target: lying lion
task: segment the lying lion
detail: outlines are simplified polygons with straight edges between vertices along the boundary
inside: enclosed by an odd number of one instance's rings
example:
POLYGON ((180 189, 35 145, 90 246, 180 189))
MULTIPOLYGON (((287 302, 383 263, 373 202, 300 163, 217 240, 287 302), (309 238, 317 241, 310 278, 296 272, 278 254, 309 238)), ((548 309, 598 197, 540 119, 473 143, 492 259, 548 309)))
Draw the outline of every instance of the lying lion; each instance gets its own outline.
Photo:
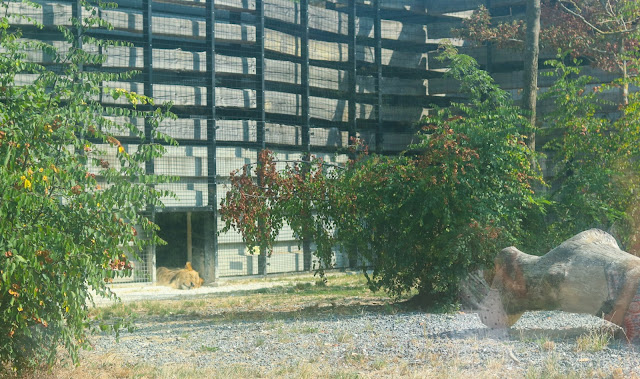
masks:
POLYGON ((199 288, 204 282, 204 280, 200 278, 198 272, 193 269, 190 262, 186 262, 185 268, 179 269, 172 269, 164 267, 159 267, 156 271, 157 285, 160 285, 172 287, 176 289, 188 289, 199 288))

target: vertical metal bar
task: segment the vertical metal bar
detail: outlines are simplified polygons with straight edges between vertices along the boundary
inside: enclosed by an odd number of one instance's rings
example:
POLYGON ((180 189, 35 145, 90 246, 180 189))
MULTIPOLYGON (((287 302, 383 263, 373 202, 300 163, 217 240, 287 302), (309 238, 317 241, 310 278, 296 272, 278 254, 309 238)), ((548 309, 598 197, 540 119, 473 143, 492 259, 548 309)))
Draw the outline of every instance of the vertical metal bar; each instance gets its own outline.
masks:
MULTIPOLYGON (((72 17, 78 24, 74 30, 75 36, 75 48, 79 49, 83 49, 82 34, 82 11, 83 7, 82 4, 82 0, 76 0, 72 8, 72 17)), ((82 64, 79 65, 80 72, 83 69, 82 64)))
MULTIPOLYGON (((152 52, 153 46, 152 41, 153 37, 152 32, 152 0, 142 0, 143 27, 143 63, 144 67, 143 71, 144 91, 144 96, 153 97, 153 65, 152 52)), ((156 247, 153 243, 147 250, 147 267, 151 274, 151 279, 154 283, 156 279, 155 273, 156 269, 156 247)), ((144 132, 145 136, 145 143, 153 143, 153 126, 151 120, 145 116, 144 132)), ((145 171, 147 175, 153 175, 155 171, 154 160, 145 161, 145 171)), ((155 208, 148 207, 149 216, 151 221, 155 223, 155 208)), ((148 106, 146 110, 152 110, 153 106, 148 106)))
MULTIPOLYGON (((265 71, 264 52, 264 5, 263 0, 256 0, 256 11, 257 15, 256 34, 256 77, 257 81, 256 85, 257 129, 258 157, 266 147, 265 140, 265 71)), ((258 275, 267 275, 267 252, 262 248, 258 260, 258 275)), ((258 184, 262 186, 262 178, 258 176, 258 184)), ((259 222, 259 227, 263 227, 263 223, 259 222)))
POLYGON ((302 60, 301 67, 301 75, 302 97, 301 102, 302 108, 301 112, 302 118, 302 135, 301 137, 302 149, 306 156, 310 154, 310 109, 309 96, 310 92, 309 75, 309 14, 308 10, 309 4, 309 0, 301 0, 300 5, 300 9, 301 29, 302 33, 301 38, 301 56, 302 60))
POLYGON ((207 95, 207 104, 209 113, 207 117, 207 173, 208 201, 207 205, 209 209, 206 213, 205 232, 208 236, 205 240, 204 259, 204 278, 206 282, 215 282, 219 279, 218 258, 217 211, 217 149, 216 126, 216 74, 215 57, 216 53, 215 38, 215 0, 208 0, 206 4, 206 37, 207 95))
MULTIPOLYGON (((82 23, 82 18, 83 0, 76 0, 72 7, 72 19, 76 24, 72 31, 74 35, 73 48, 79 50, 83 50, 83 35, 84 33, 82 23)), ((77 74, 77 78, 73 81, 81 85, 82 81, 82 73, 84 69, 82 61, 77 66, 78 71, 77 74)), ((79 133, 79 137, 83 145, 85 142, 85 134, 83 130, 79 133)), ((84 154, 81 150, 80 154, 84 154)))
MULTIPOLYGON (((152 0, 143 0, 142 4, 143 22, 143 41, 144 45, 143 50, 143 61, 144 67, 143 71, 144 95, 149 97, 153 97, 153 65, 152 52, 153 48, 152 19, 152 0)), ((145 134, 145 143, 153 143, 152 125, 149 119, 145 117, 145 124, 144 128, 145 134)), ((154 174, 154 164, 153 159, 149 161, 145 162, 146 174, 154 174)), ((152 110, 151 105, 146 110, 152 110)))
MULTIPOLYGON (((302 142, 303 161, 309 162, 311 158, 310 143, 310 109, 309 96, 310 92, 309 73, 309 0, 300 0, 301 40, 301 55, 302 61, 301 65, 302 109, 302 142)), ((311 238, 308 230, 303 230, 302 242, 303 256, 303 271, 310 271, 312 267, 311 238)), ((310 169, 309 164, 305 164, 303 172, 305 176, 309 174, 310 169)))
MULTIPOLYGON (((76 23, 74 28, 72 30, 73 35, 74 33, 73 48, 79 50, 83 50, 83 37, 82 14, 82 8, 83 10, 82 1, 84 0, 76 0, 72 7, 72 22, 76 23)), ((75 83, 82 84, 82 79, 83 63, 78 63, 77 68, 78 69, 77 76, 74 80, 75 83)), ((79 138, 84 145, 85 138, 85 134, 83 130, 79 134, 79 138)), ((82 150, 79 154, 83 154, 82 150)))
MULTIPOLYGON (((356 0, 348 0, 348 7, 347 11, 348 17, 348 71, 348 88, 348 130, 349 144, 353 143, 356 136, 357 125, 356 124, 356 87, 357 83, 356 42, 357 37, 356 32, 356 0)), ((349 254, 349 268, 355 268, 357 264, 355 257, 355 254, 349 254)), ((355 154, 350 157, 355 159, 355 154)))
POLYGON ((377 152, 380 153, 384 150, 384 143, 382 109, 382 48, 381 25, 380 0, 375 0, 374 3, 375 8, 374 21, 375 58, 376 74, 376 93, 377 95, 375 109, 376 107, 376 124, 377 122, 375 141, 376 145, 375 147, 377 152))
POLYGON ((265 149, 265 71, 265 66, 264 31, 264 4, 263 0, 256 0, 257 23, 256 28, 256 78, 257 76, 256 91, 257 133, 257 140, 260 150, 265 149))
POLYGON ((348 74, 348 133, 350 142, 356 135, 356 77, 357 73, 356 54, 356 26, 355 22, 356 16, 356 0, 348 0, 348 7, 347 11, 348 17, 348 61, 349 65, 348 74))

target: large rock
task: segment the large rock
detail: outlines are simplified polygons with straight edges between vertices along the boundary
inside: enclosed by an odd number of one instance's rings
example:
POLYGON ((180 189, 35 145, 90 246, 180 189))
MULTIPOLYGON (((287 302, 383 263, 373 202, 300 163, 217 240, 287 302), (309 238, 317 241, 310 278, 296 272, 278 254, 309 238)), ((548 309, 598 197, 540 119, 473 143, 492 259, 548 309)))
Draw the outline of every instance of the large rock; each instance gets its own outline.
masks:
POLYGON ((513 247, 503 249, 496 258, 493 278, 487 278, 492 285, 485 293, 484 299, 477 304, 478 312, 483 323, 491 328, 509 327, 514 324, 525 311, 544 310, 555 310, 596 315, 621 327, 629 340, 639 339, 640 335, 640 294, 638 290, 640 282, 640 258, 622 251, 612 236, 598 229, 591 229, 576 235, 541 257, 526 254, 513 247))

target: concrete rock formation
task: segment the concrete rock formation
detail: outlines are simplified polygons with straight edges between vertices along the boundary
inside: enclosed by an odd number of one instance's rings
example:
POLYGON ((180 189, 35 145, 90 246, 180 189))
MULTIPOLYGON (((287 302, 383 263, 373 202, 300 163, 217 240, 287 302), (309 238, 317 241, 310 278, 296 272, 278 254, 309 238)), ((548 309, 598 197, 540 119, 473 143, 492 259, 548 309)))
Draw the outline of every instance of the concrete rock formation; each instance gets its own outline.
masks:
POLYGON ((476 307, 483 323, 492 328, 503 328, 512 326, 525 311, 555 310, 596 315, 621 327, 629 340, 640 339, 640 294, 638 290, 640 282, 640 258, 621 250, 614 238, 603 230, 591 229, 578 234, 542 256, 534 256, 524 253, 513 247, 504 248, 496 257, 493 278, 488 278, 492 288, 486 290, 484 298, 476 307))

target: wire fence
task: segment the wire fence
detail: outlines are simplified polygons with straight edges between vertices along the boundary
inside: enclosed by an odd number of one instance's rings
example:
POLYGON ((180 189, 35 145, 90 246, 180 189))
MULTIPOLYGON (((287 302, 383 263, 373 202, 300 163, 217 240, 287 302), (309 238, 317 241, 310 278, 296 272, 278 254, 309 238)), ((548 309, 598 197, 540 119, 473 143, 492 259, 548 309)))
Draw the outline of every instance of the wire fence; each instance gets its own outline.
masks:
MULTIPOLYGON (((300 271, 305 267, 303 254, 291 229, 284 228, 279 237, 273 255, 260 265, 260 255, 246 249, 239 235, 232 232, 216 235, 222 225, 217 215, 220 200, 228 189, 230 172, 257 160, 258 153, 265 148, 273 150, 281 160, 301 159, 307 153, 321 156, 328 162, 344 163, 346 156, 341 153, 352 136, 361 138, 375 151, 389 155, 403 150, 411 140, 414 124, 434 105, 448 104, 448 88, 441 80, 437 91, 430 90, 429 82, 442 77, 442 68, 430 58, 443 38, 449 38, 450 28, 461 25, 457 12, 479 5, 461 1, 445 2, 433 0, 194 0, 120 0, 114 9, 100 9, 98 15, 113 24, 113 30, 92 30, 95 36, 126 41, 132 45, 105 48, 107 59, 98 69, 115 72, 134 69, 141 72, 130 81, 104 83, 105 87, 121 88, 154 97, 157 102, 172 102, 177 119, 164 121, 159 129, 177 140, 179 146, 167 146, 167 154, 149 166, 152 173, 176 176, 179 180, 158 187, 173 191, 178 197, 165 199, 165 208, 158 210, 155 219, 167 244, 144 254, 134 281, 152 280, 154 266, 182 266, 189 260, 208 282, 220 277, 300 271)), ((25 36, 62 44, 56 25, 71 25, 69 17, 85 15, 77 0, 38 0, 41 8, 11 2, 10 7, 43 23, 44 30, 31 30, 25 25, 25 36)), ((349 267, 348 259, 338 251, 333 262, 335 267, 349 267)), ((150 128, 143 119, 126 119, 143 130, 150 128)), ((125 149, 135 149, 136 141, 123 137, 125 149)), ((32 57, 47 64, 45 56, 32 57)), ((105 95, 102 102, 115 103, 105 95)))

